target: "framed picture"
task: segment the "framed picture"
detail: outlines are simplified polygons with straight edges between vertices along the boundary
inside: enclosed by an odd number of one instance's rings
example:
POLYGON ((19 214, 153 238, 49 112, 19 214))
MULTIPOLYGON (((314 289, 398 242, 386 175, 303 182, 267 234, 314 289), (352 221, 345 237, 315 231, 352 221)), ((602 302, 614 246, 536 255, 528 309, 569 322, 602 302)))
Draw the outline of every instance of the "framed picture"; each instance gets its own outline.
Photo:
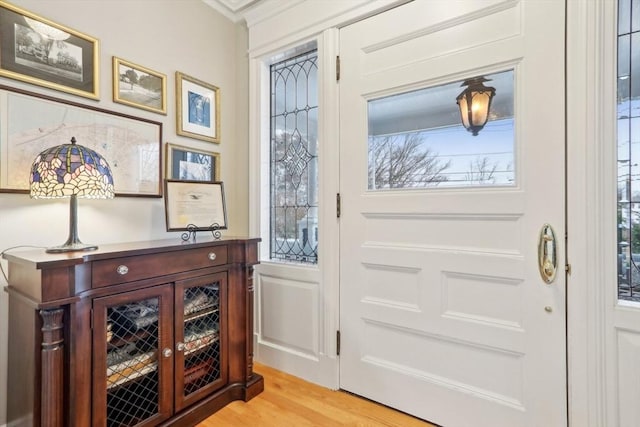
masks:
POLYGON ((161 155, 162 141, 162 124, 157 122, 21 90, 0 85, 0 171, 0 192, 29 193, 29 174, 32 163, 38 154, 48 148, 69 142, 74 136, 79 144, 95 150, 107 160, 112 171, 116 196, 162 197, 161 155))
POLYGON ((177 126, 177 134, 203 140, 210 142, 219 143, 220 125, 220 96, 218 87, 206 83, 176 71, 177 126))
POLYGON ((165 179, 165 202, 166 224, 167 231, 193 231, 217 229, 227 229, 227 222, 223 183, 219 182, 184 181, 165 179))
POLYGON ((162 114, 166 114, 166 75, 156 72, 144 67, 143 67, 113 56, 113 100, 116 102, 162 114))
POLYGON ((0 76, 7 77, 93 99, 99 99, 99 48, 97 39, 58 24, 0 0, 0 76))
POLYGON ((166 162, 165 175, 167 179, 215 182, 220 180, 220 154, 218 153, 198 150, 168 143, 166 145, 166 162))

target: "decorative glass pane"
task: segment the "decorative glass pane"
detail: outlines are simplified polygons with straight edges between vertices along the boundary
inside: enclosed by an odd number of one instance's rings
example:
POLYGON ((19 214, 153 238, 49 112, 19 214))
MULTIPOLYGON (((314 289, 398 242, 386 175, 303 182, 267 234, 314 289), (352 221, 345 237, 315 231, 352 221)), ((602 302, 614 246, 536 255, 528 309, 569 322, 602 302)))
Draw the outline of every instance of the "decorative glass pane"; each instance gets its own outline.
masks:
POLYGON ((317 50, 309 52, 271 65, 271 134, 270 157, 271 198, 270 217, 270 258, 275 259, 311 263, 317 263, 318 233, 318 201, 317 112, 318 108, 317 81, 317 50))
POLYGON ((186 396, 221 378, 220 341, 219 333, 220 327, 219 283, 215 282, 208 285, 184 289, 184 328, 183 333, 184 341, 182 350, 184 354, 184 386, 183 395, 186 396))
POLYGON ((631 34, 631 41, 630 54, 628 53, 624 54, 630 58, 630 69, 631 73, 630 80, 631 99, 637 99, 640 95, 640 32, 631 34))
POLYGON ((159 393, 158 360, 158 302, 158 298, 151 298, 146 300, 108 308, 107 313, 107 426, 132 426, 158 413, 159 393))
POLYGON ((485 76, 488 86, 496 88, 489 112, 489 120, 476 136, 471 134, 462 124, 460 111, 455 98, 464 90, 460 81, 368 101, 368 189, 379 190, 453 186, 511 186, 515 184, 516 176, 514 168, 514 113, 513 101, 514 71, 510 70, 485 76))
POLYGON ((617 118, 617 244, 618 295, 621 300, 640 302, 640 131, 640 1, 619 0, 618 5, 618 25, 617 118))
POLYGON ((618 35, 630 33, 630 26, 631 0, 619 0, 618 5, 618 35))
POLYGON ((629 53, 631 50, 631 38, 629 34, 618 36, 618 70, 617 91, 618 109, 617 113, 619 118, 628 118, 630 115, 630 99, 631 83, 630 72, 631 74, 630 63, 631 59, 629 53))
POLYGON ((640 30, 640 19, 637 18, 640 16, 640 1, 636 0, 631 0, 631 13, 630 20, 631 32, 636 32, 640 30))

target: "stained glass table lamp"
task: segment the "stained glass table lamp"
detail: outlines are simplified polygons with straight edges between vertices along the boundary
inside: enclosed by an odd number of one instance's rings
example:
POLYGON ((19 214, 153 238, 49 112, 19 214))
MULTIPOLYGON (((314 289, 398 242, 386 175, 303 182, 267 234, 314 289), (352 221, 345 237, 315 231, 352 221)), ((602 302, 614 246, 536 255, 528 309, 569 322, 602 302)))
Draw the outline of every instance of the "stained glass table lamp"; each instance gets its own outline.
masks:
POLYGON ((46 249, 46 252, 53 253, 94 250, 99 248, 95 245, 85 244, 79 240, 77 230, 77 198, 97 198, 106 199, 114 197, 113 179, 109 165, 103 157, 91 149, 76 144, 76 140, 73 136, 70 144, 59 145, 45 150, 36 157, 31 168, 30 181, 30 197, 35 198, 61 198, 70 197, 70 207, 69 236, 67 241, 62 245, 46 249))

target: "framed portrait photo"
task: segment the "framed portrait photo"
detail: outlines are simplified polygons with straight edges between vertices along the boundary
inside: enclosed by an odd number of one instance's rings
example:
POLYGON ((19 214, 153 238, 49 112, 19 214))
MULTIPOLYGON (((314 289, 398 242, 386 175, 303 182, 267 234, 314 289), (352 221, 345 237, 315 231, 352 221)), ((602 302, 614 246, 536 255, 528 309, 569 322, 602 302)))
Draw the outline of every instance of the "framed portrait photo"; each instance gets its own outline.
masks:
POLYGON ((0 71, 0 75, 6 77, 89 98, 99 99, 99 51, 98 40, 94 38, 41 17, 0 0, 0 71))
POLYGON ((146 110, 166 115, 166 75, 154 71, 142 66, 135 64, 113 56, 113 101, 119 103, 146 110))
POLYGON ((220 143, 220 97, 219 88, 210 84, 186 75, 180 72, 176 72, 177 126, 176 124, 177 134, 210 142, 220 143))
POLYGON ((166 159, 165 176, 169 179, 181 180, 202 181, 209 182, 220 181, 220 154, 167 143, 166 146, 166 159))
POLYGON ((165 179, 165 203, 166 225, 167 231, 184 231, 189 230, 193 231, 217 229, 227 229, 227 219, 223 183, 217 182, 184 181, 165 179))

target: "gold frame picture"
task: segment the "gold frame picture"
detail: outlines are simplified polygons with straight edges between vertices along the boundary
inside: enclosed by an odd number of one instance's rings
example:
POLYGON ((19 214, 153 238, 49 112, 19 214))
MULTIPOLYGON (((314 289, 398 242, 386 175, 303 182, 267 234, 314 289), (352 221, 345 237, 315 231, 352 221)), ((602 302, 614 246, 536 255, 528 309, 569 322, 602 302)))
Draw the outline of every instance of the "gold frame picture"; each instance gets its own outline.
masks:
POLYGON ((176 134, 215 143, 220 143, 220 97, 219 88, 215 86, 186 75, 180 72, 176 72, 176 94, 177 112, 176 116, 177 122, 176 129, 176 134))
POLYGON ((88 98, 99 99, 99 40, 36 15, 0 0, 0 72, 0 76, 6 77, 88 98))
POLYGON ((166 75, 163 74, 114 56, 112 61, 113 71, 113 101, 119 103, 146 110, 166 115, 166 75))
POLYGON ((168 179, 197 181, 211 182, 220 181, 220 153, 206 151, 168 143, 166 145, 166 154, 165 177, 168 179))

